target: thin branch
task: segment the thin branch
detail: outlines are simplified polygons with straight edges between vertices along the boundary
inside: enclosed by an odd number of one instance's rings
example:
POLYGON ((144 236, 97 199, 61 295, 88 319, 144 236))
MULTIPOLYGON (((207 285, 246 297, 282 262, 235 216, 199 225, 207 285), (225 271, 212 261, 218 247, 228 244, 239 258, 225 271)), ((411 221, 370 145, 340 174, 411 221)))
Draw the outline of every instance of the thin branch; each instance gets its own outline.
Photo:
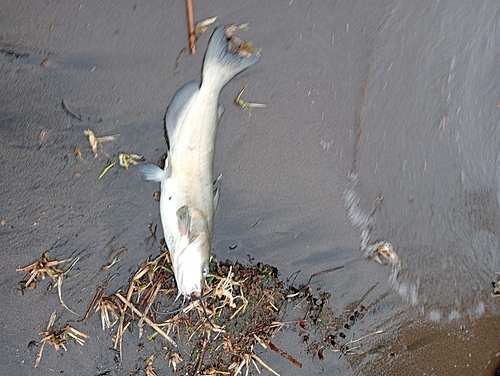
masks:
POLYGON ((193 55, 196 53, 196 37, 195 33, 194 20, 193 9, 192 0, 186 0, 187 23, 188 26, 189 44, 190 53, 193 55))

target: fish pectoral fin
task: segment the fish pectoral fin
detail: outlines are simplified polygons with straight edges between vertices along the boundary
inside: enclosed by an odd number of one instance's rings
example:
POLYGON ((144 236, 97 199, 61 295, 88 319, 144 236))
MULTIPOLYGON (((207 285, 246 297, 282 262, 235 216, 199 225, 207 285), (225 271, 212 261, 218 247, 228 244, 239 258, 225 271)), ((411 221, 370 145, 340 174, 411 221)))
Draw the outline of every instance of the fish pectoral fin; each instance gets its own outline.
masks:
POLYGON ((195 226, 196 218, 200 215, 196 209, 194 211, 195 220, 193 222, 193 216, 190 210, 186 204, 178 209, 176 213, 177 217, 178 224, 179 230, 181 237, 183 236, 187 237, 189 244, 193 243, 200 235, 205 233, 200 231, 200 229, 195 226))
POLYGON ((167 134, 171 147, 175 142, 175 134, 176 126, 179 122, 180 117, 184 114, 184 108, 189 104, 191 100, 199 90, 201 84, 197 81, 191 81, 187 83, 176 92, 173 97, 172 100, 167 109, 165 117, 165 122, 167 130, 167 134))
POLYGON ((143 180, 148 181, 162 182, 161 181, 164 175, 164 170, 153 164, 143 164, 139 166, 139 171, 142 176, 143 180))
POLYGON ((191 228, 191 218, 188 207, 185 205, 178 209, 176 213, 177 217, 178 225, 181 236, 187 236, 190 240, 191 242, 191 235, 192 237, 190 226, 191 228))

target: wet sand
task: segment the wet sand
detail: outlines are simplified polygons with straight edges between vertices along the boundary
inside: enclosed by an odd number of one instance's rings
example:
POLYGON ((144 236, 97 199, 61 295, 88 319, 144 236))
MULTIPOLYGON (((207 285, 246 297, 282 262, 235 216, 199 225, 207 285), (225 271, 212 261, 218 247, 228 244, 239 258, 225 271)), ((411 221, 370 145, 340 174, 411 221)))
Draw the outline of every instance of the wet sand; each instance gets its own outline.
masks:
MULTIPOLYGON (((187 46, 184 4, 147 1, 112 3, 91 1, 83 3, 3 2, 0 11, 0 113, 1 239, 2 331, 0 373, 24 375, 55 373, 91 375, 128 374, 145 367, 145 359, 155 353, 157 374, 173 374, 167 360, 163 359, 162 343, 137 339, 137 328, 124 339, 124 361, 117 371, 109 333, 103 332, 96 313, 84 323, 73 322, 83 316, 98 286, 113 274, 117 274, 108 287, 114 291, 124 285, 148 254, 158 255, 161 232, 158 204, 151 195, 158 187, 142 182, 135 168, 112 168, 102 180, 97 178, 109 161, 105 153, 137 153, 156 163, 164 152, 163 119, 165 109, 176 90, 189 80, 199 78, 203 55, 210 35, 201 36, 195 57, 182 50, 187 46), (56 290, 45 291, 49 281, 39 281, 37 289, 20 296, 14 292, 23 276, 14 269, 32 263, 46 250, 56 259, 82 256, 64 283, 63 296, 66 304, 80 315, 75 316, 60 306, 56 290), (71 324, 91 336, 83 348, 71 342, 66 353, 46 346, 40 366, 33 369, 37 348, 28 348, 30 341, 39 341, 54 308, 58 313, 57 325, 71 324), (98 136, 120 134, 115 141, 105 143, 95 159, 82 131, 92 129, 98 136), (107 271, 100 270, 123 248, 118 265, 107 271), (158 227, 158 239, 151 239, 150 225, 158 227), (83 160, 75 157, 74 148, 80 148, 83 160), (62 100, 76 118, 63 108, 62 100)), ((402 134, 397 122, 389 120, 399 113, 374 109, 384 78, 375 72, 386 72, 394 50, 386 47, 398 34, 387 29, 401 27, 395 14, 420 17, 419 34, 425 36, 426 25, 439 38, 439 31, 430 27, 459 4, 449 2, 417 9, 393 2, 305 3, 290 0, 269 4, 238 1, 194 2, 195 20, 218 16, 217 25, 250 22, 249 30, 241 34, 263 50, 260 62, 234 79, 223 91, 220 102, 227 108, 219 127, 214 174, 223 174, 221 197, 216 215, 213 249, 219 259, 246 260, 250 258, 277 266, 284 280, 300 269, 297 282, 305 283, 311 274, 342 264, 344 269, 315 278, 312 288, 331 293, 330 306, 340 317, 362 305, 370 308, 368 314, 345 334, 359 338, 374 330, 385 331, 362 342, 359 356, 326 352, 324 361, 307 352, 298 329, 281 330, 274 342, 305 365, 301 370, 270 350, 258 354, 283 375, 324 374, 410 375, 435 374, 494 374, 500 344, 497 300, 487 301, 484 314, 477 319, 463 315, 450 323, 432 323, 392 291, 387 282, 392 270, 365 259, 360 249, 359 229, 350 224, 342 196, 351 181, 347 174, 357 168, 363 185, 357 192, 366 211, 377 196, 383 194, 389 209, 377 221, 376 237, 402 240, 410 223, 425 231, 425 212, 414 220, 402 214, 409 209, 394 188, 392 165, 382 165, 376 178, 368 174, 383 149, 389 160, 401 159, 394 146, 357 140, 358 130, 386 120, 391 134, 402 134), (231 103, 246 84, 243 100, 268 104, 266 108, 253 110, 250 115, 231 103)), ((437 129, 447 107, 433 108, 424 85, 411 93, 394 90, 383 96, 416 113, 432 108, 437 129)), ((422 71, 410 75, 414 55, 400 57, 394 85, 421 79, 422 71)), ((487 28, 482 29, 486 51, 493 50, 499 19, 492 11, 487 28)), ((492 161, 498 151, 488 150, 483 160, 456 162, 467 172, 492 161)), ((490 110, 499 102, 493 85, 489 90, 491 100, 485 122, 491 128, 494 118, 490 110)), ((440 53, 431 42, 423 47, 429 61, 440 61, 440 53)), ((482 67, 498 54, 491 51, 468 63, 482 67)), ((498 176, 486 172, 488 187, 498 193, 498 176)), ((460 99, 482 88, 458 85, 460 99)), ((498 201, 492 195, 490 221, 498 219, 498 201)), ((471 22, 466 6, 455 16, 458 21, 471 22)), ((498 229, 493 229, 487 240, 498 246, 498 229)), ((465 261, 470 270, 479 270, 478 263, 472 258, 465 261)), ((417 157, 422 149, 407 148, 410 155, 417 157)), ((445 189, 439 185, 425 188, 422 197, 432 189, 445 189)), ((449 218, 450 213, 443 208, 440 218, 449 218)), ((484 272, 500 269, 494 262, 484 272)), ((490 260, 498 263, 498 247, 490 260)), ((494 280, 495 275, 481 276, 481 280, 494 280)), ((444 64, 448 66, 451 52, 447 51, 444 64)), ((469 71, 460 68, 456 74, 466 75, 469 71)))

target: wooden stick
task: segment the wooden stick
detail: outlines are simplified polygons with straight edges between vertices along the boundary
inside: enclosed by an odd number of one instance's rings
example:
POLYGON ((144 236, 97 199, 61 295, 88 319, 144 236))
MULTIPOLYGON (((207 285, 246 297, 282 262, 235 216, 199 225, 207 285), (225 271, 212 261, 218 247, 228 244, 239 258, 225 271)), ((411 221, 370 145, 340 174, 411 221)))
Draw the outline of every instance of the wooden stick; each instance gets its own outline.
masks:
POLYGON ((276 352, 283 357, 291 362, 295 365, 300 368, 302 368, 302 364, 295 359, 291 356, 277 347, 271 342, 269 340, 269 346, 272 350, 276 352))
POLYGON ((177 347, 177 345, 170 336, 169 336, 157 325, 146 316, 141 313, 137 308, 128 301, 122 295, 118 293, 115 293, 115 296, 118 298, 127 306, 137 315, 142 318, 144 318, 144 321, 154 329, 167 340, 175 347, 177 347))
POLYGON ((186 0, 187 22, 188 26, 189 44, 190 53, 193 55, 196 53, 196 38, 194 24, 194 18, 193 11, 192 0, 186 0))

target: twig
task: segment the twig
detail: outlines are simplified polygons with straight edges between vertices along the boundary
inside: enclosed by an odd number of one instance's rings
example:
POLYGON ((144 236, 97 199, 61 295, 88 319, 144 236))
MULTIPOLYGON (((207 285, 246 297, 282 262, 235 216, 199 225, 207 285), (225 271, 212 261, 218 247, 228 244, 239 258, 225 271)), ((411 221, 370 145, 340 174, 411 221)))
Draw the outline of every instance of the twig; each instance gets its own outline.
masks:
POLYGON ((269 346, 272 350, 276 352, 283 357, 291 362, 295 365, 300 368, 302 368, 302 364, 295 359, 291 356, 285 352, 278 348, 271 342, 269 340, 269 346))
POLYGON ((137 315, 142 318, 144 318, 144 321, 154 329, 166 339, 175 347, 177 347, 177 345, 170 336, 169 336, 156 324, 152 321, 146 316, 141 313, 134 305, 125 299, 121 294, 117 293, 114 295, 119 299, 137 315))
POLYGON ((319 272, 312 274, 309 279, 306 285, 307 286, 310 284, 311 280, 315 277, 329 273, 339 269, 344 268, 344 266, 338 266, 340 267, 336 267, 319 272))
POLYGON ((93 299, 83 318, 79 320, 76 321, 78 322, 82 322, 86 320, 90 315, 94 307, 97 303, 100 298, 102 297, 104 290, 103 286, 99 286, 97 289, 93 299))
POLYGON ((92 301, 83 318, 79 320, 76 321, 78 322, 82 322, 86 320, 90 315, 93 309, 97 303, 101 298, 102 297, 104 292, 104 288, 106 288, 108 284, 116 275, 117 274, 114 274, 102 283, 102 285, 97 288, 96 292, 92 301))
POLYGON ((194 18, 193 11, 192 0, 186 0, 187 23, 188 26, 189 44, 190 53, 193 55, 196 53, 196 39, 194 23, 194 18))
POLYGON ((147 305, 144 311, 144 316, 140 319, 138 323, 139 331, 139 338, 141 338, 143 333, 143 323, 145 320, 145 318, 149 311, 161 287, 161 283, 157 283, 157 285, 155 289, 154 290, 153 294, 150 295, 147 300, 147 305))
POLYGON ((195 375, 199 374, 203 361, 204 356, 206 351, 207 344, 207 340, 204 340, 201 353, 199 355, 196 368, 194 375, 195 375))

